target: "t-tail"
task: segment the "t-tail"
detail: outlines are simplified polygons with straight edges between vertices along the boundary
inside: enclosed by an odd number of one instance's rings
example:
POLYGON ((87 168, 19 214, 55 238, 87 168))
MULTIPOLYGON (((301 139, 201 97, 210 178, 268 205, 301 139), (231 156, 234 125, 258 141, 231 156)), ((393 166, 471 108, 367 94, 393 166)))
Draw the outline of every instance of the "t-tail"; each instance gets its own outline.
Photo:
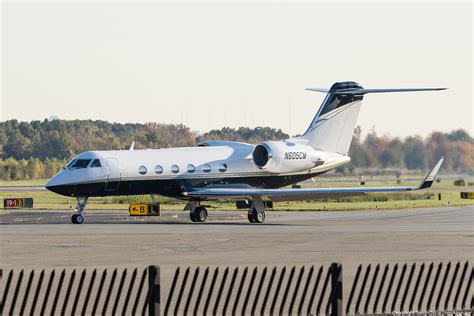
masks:
POLYGON ((336 82, 330 89, 314 88, 309 88, 305 90, 327 93, 323 102, 307 130, 299 139, 316 148, 324 151, 338 153, 346 155, 348 152, 352 141, 354 129, 356 128, 357 120, 364 95, 370 93, 399 92, 429 91, 442 90, 447 88, 418 88, 396 89, 365 89, 356 82, 336 82))

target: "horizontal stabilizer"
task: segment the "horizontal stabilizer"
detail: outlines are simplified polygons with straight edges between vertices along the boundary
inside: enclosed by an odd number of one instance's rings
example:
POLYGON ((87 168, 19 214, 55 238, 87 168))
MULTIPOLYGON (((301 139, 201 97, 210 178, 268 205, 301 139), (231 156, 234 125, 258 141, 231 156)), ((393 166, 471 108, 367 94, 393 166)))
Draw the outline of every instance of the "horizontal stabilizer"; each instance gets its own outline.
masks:
POLYGON ((307 88, 304 90, 311 91, 320 92, 324 93, 328 93, 329 91, 329 89, 323 88, 307 88))
POLYGON ((433 91, 444 90, 448 88, 400 88, 398 89, 364 89, 346 90, 342 90, 334 92, 336 94, 351 94, 358 95, 370 93, 380 93, 401 92, 407 92, 428 91, 433 91))
MULTIPOLYGON (((393 88, 391 89, 346 89, 333 91, 333 94, 337 94, 346 95, 350 94, 357 95, 361 95, 371 93, 381 93, 402 92, 406 92, 429 91, 434 91, 445 90, 448 88, 393 88)), ((304 90, 324 93, 329 93, 330 89, 322 88, 307 88, 304 90)))

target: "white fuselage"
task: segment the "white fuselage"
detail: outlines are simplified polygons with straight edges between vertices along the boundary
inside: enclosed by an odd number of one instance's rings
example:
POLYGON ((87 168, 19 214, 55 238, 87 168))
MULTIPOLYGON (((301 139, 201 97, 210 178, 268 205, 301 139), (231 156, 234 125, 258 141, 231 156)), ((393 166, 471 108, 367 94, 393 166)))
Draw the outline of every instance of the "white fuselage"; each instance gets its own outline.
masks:
POLYGON ((300 145, 290 142, 267 142, 275 148, 271 162, 278 168, 263 168, 256 165, 253 155, 255 145, 235 142, 205 142, 202 146, 192 147, 139 150, 92 151, 83 153, 74 158, 71 163, 48 182, 47 187, 58 193, 71 196, 117 195, 157 193, 181 198, 181 192, 190 188, 221 184, 248 185, 253 187, 276 188, 298 182, 328 171, 350 161, 349 156, 318 151, 309 146, 298 149, 300 145), (85 163, 81 168, 72 167, 79 159, 85 163), (97 158, 101 167, 90 167, 97 158))

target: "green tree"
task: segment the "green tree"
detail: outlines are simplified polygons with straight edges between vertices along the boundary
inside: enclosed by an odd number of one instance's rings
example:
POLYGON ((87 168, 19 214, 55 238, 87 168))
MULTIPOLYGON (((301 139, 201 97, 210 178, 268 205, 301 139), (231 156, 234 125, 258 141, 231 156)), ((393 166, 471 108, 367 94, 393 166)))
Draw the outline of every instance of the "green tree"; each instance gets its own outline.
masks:
POLYGON ((423 170, 427 168, 427 160, 425 147, 422 139, 417 136, 412 137, 407 137, 404 142, 402 150, 404 153, 404 160, 405 166, 409 169, 416 169, 423 170))
POLYGON ((22 135, 19 130, 14 130, 8 138, 6 143, 3 147, 3 151, 5 156, 14 158, 19 159, 30 156, 31 145, 31 141, 27 138, 22 135))

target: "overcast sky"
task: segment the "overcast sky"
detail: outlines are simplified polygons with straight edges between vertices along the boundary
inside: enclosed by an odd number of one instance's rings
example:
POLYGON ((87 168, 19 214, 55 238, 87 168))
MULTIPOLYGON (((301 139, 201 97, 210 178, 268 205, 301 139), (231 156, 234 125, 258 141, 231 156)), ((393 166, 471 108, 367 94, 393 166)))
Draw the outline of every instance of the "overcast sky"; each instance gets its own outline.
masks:
POLYGON ((147 122, 182 123, 202 132, 225 126, 271 126, 292 134, 303 133, 325 96, 319 93, 303 91, 307 87, 329 87, 335 81, 356 81, 367 88, 430 87, 449 87, 448 91, 369 95, 365 97, 358 124, 366 131, 374 127, 378 133, 399 136, 417 134, 425 136, 432 130, 448 131, 462 127, 473 134, 472 61, 472 2, 456 3, 447 2, 397 3, 354 2, 320 3, 227 3, 99 2, 67 2, 2 2, 1 77, 1 96, 0 119, 39 120, 53 116, 65 119, 98 119, 121 122, 147 122))

